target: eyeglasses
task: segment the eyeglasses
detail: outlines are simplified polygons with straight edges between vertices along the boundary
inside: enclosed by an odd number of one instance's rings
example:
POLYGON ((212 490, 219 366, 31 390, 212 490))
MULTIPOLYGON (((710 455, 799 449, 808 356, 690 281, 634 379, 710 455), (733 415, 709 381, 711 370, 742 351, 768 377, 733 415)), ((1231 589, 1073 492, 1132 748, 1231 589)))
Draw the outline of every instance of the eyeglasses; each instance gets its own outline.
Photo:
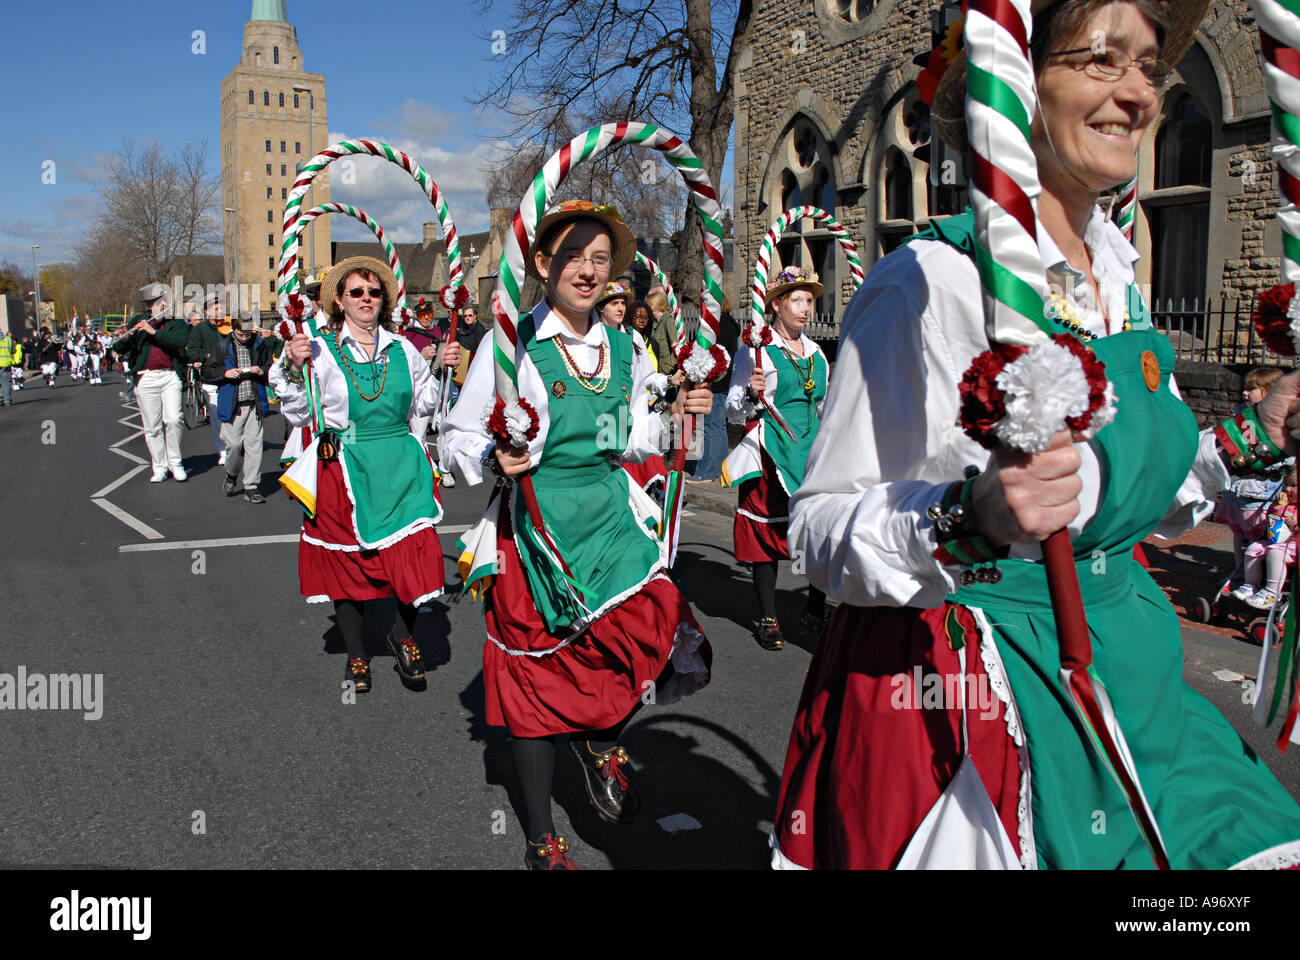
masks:
POLYGON ((382 297, 384 291, 380 288, 370 288, 356 287, 348 290, 347 295, 355 299, 360 299, 367 294, 374 299, 378 299, 382 297))
POLYGON ((1085 47, 1048 53, 1050 57, 1068 56, 1086 53, 1090 55, 1090 59, 1071 65, 1078 69, 1082 69, 1094 78, 1111 81, 1123 78, 1131 67, 1136 66, 1151 86, 1159 90, 1166 84, 1172 72, 1172 67, 1165 61, 1158 58, 1134 58, 1118 47, 1108 45, 1099 50, 1092 47, 1085 47))
POLYGON ((595 271, 609 271, 613 259, 609 254, 601 253, 585 258, 573 253, 568 254, 557 254, 553 257, 558 260, 562 271, 581 269, 582 265, 589 261, 595 271))

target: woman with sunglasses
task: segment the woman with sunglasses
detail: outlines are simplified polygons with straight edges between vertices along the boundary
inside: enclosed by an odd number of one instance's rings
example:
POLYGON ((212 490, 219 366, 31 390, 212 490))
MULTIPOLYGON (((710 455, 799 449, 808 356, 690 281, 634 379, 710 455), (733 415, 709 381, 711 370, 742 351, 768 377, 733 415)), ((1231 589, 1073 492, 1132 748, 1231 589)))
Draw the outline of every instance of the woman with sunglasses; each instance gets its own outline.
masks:
MULTIPOLYGON (((483 538, 496 568, 485 598, 484 680, 488 723, 508 727, 526 808, 529 869, 572 869, 565 839, 557 835, 550 805, 557 735, 570 734, 570 749, 581 766, 590 802, 601 819, 620 824, 632 821, 641 806, 620 734, 636 708, 645 702, 667 703, 703 687, 709 680, 710 649, 688 605, 667 575, 667 548, 654 532, 659 511, 619 464, 647 459, 665 449, 684 415, 708 413, 713 398, 708 386, 680 391, 669 413, 651 414, 646 389, 653 372, 645 354, 636 354, 631 334, 603 324, 595 309, 611 276, 620 276, 634 259, 635 240, 615 209, 575 200, 560 204, 539 222, 526 271, 545 286, 545 299, 519 320, 516 361, 520 397, 537 411, 538 429, 523 447, 498 442, 485 426, 495 403, 493 351, 481 350, 474 358, 459 402, 447 421, 446 444, 471 486, 494 474, 503 484, 529 473, 541 515, 556 542, 563 569, 539 547, 522 495, 510 489, 488 516, 496 521, 496 536, 483 538)), ((488 583, 463 554, 461 567, 467 588, 488 583)))
MULTIPOLYGON (((398 614, 386 640, 404 680, 418 683, 424 680, 424 663, 413 633, 419 606, 442 592, 444 581, 442 550, 434 526, 442 517, 428 453, 410 431, 409 418, 429 415, 438 402, 437 381, 415 345, 397 333, 391 316, 398 286, 388 266, 371 257, 351 257, 334 266, 321 285, 322 301, 328 305, 328 319, 313 336, 298 334, 290 340, 270 376, 287 420, 295 426, 312 425, 314 397, 323 427, 308 450, 281 479, 282 486, 306 511, 299 547, 300 590, 309 602, 331 599, 349 657, 345 675, 359 693, 371 689, 370 659, 363 644, 363 624, 370 601, 396 597, 398 614), (304 365, 311 359, 311 384, 304 375, 304 365)), ((459 360, 459 346, 447 343, 440 352, 438 364, 454 367, 459 360)))
MULTIPOLYGON (((1115 418, 1087 442, 1061 430, 1045 451, 1031 455, 981 447, 960 428, 962 377, 987 344, 970 214, 945 220, 877 264, 844 316, 837 368, 801 486, 791 499, 790 543, 806 560, 809 579, 840 602, 813 658, 792 729, 774 829, 775 865, 784 867, 1021 866, 1028 868, 1151 868, 1158 860, 1157 830, 1172 868, 1300 866, 1300 808, 1218 712, 1184 682, 1180 624, 1161 590, 1133 558, 1133 546, 1152 532, 1174 536, 1208 514, 1232 467, 1210 430, 1201 432, 1172 382, 1173 349, 1154 327, 1133 279, 1137 253, 1098 206, 1105 193, 1133 177, 1138 147, 1157 110, 1168 68, 1190 48, 1207 0, 1035 0, 1031 51, 1040 107, 1029 128, 1042 190, 1034 213, 1054 332, 1085 342, 1104 363, 1118 400, 1115 418), (1157 828, 1144 833, 1061 685, 1061 655, 1039 543, 1063 527, 1071 534, 1097 675, 1104 682, 1157 828)), ((934 128, 953 149, 966 149, 964 55, 941 75, 933 103, 934 128)), ((1292 447, 1285 418, 1300 392, 1300 374, 1290 374, 1254 410, 1276 447, 1292 447)))

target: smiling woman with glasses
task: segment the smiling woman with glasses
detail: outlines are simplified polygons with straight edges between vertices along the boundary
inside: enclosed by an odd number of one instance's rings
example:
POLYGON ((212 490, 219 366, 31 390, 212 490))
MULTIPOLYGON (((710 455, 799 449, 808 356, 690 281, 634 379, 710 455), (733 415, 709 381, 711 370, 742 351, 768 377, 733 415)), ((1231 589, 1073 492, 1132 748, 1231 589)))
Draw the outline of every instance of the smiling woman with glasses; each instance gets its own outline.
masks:
MULTIPOLYGON (((1133 556, 1146 536, 1176 537, 1208 515, 1237 465, 1214 429, 1202 430, 1174 384, 1174 350, 1153 324, 1134 277, 1138 253, 1106 215, 1101 198, 1134 176, 1137 152, 1160 108, 1159 86, 1192 46, 1210 0, 1032 0, 1031 51, 1038 110, 1020 118, 971 111, 980 125, 967 140, 967 94, 980 103, 1009 92, 1005 80, 955 57, 933 79, 933 129, 957 152, 1001 135, 1027 138, 1041 193, 996 199, 1034 223, 1036 264, 1051 293, 1038 315, 1059 344, 1096 353, 1118 400, 1114 419, 1089 438, 1063 428, 1035 454, 1020 454, 958 426, 997 414, 972 362, 989 348, 978 256, 986 256, 971 213, 940 221, 876 264, 843 316, 836 372, 827 392, 821 426, 790 502, 789 543, 812 583, 839 602, 813 656, 790 737, 774 830, 778 867, 1151 868, 1154 859, 1122 793, 1070 705, 1041 542, 1059 530, 1069 529, 1096 673, 1103 679, 1172 868, 1300 867, 1300 807, 1213 706, 1185 683, 1179 622, 1164 593, 1133 556), (954 693, 930 699, 931 682, 954 693), (980 692, 978 712, 961 691, 980 692)), ((1283 422, 1300 394, 1300 373, 1291 373, 1250 412, 1258 432, 1231 425, 1251 456, 1296 448, 1283 422)))
MULTIPOLYGON (((443 592, 444 564, 435 525, 442 517, 432 466, 423 443, 411 431, 411 418, 429 416, 438 404, 438 382, 414 343, 396 333, 391 311, 398 285, 388 265, 369 257, 352 257, 335 266, 321 285, 322 300, 331 312, 314 336, 303 333, 292 338, 270 374, 285 416, 293 426, 312 426, 314 399, 325 428, 281 479, 282 487, 306 510, 299 547, 300 591, 309 601, 331 599, 348 658, 344 676, 358 694, 371 688, 370 658, 363 642, 363 622, 371 601, 396 597, 398 614, 386 641, 404 681, 423 685, 425 667, 413 633, 419 606, 443 592), (309 384, 303 366, 310 357, 312 370, 309 384)), ((443 348, 438 362, 454 368, 460 357, 460 348, 451 343, 443 348)))

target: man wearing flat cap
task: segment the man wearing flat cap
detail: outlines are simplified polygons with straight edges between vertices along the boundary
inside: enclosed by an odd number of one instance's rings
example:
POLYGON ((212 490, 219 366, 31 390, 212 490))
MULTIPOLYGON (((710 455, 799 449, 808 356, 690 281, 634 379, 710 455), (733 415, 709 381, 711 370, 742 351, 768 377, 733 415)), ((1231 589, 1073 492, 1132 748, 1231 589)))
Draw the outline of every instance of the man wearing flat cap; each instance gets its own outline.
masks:
POLYGON ((181 458, 181 386, 185 368, 189 328, 184 321, 171 316, 171 291, 164 283, 154 283, 142 288, 136 297, 143 313, 133 317, 132 335, 123 340, 114 350, 126 359, 130 373, 138 376, 135 391, 152 466, 151 483, 166 481, 169 471, 178 482, 188 480, 181 458))

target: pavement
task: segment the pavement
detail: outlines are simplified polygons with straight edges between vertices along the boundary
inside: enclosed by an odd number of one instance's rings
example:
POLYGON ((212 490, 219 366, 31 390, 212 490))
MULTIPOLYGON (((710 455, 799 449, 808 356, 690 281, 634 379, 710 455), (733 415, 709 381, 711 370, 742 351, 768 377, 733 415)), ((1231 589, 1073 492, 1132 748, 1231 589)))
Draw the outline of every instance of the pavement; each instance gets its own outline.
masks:
MULTIPOLYGON (((206 425, 182 437, 190 482, 151 484, 137 410, 119 401, 117 376, 100 387, 34 384, 0 412, 0 501, 8 536, 0 573, 6 616, 0 643, 0 673, 79 673, 102 682, 98 720, 81 710, 0 710, 0 768, 10 773, 0 794, 0 866, 519 868, 523 850, 520 797, 505 732, 486 725, 481 660, 484 637, 478 604, 445 596, 432 602, 417 629, 429 674, 421 689, 402 684, 383 642, 384 617, 371 624, 374 690, 350 701, 341 684, 346 657, 328 605, 306 605, 298 593, 295 556, 300 511, 276 490, 281 417, 269 417, 261 487, 266 505, 225 497, 206 425)), ((576 864, 584 868, 762 868, 791 722, 816 639, 795 635, 779 654, 762 651, 750 636, 753 601, 748 571, 730 553, 734 490, 689 484, 676 577, 713 645, 713 683, 678 705, 648 705, 633 719, 624 738, 645 803, 638 822, 624 828, 603 823, 588 806, 578 766, 562 748, 556 766, 555 813, 576 864)), ((1256 673, 1260 648, 1228 633, 1186 624, 1184 678, 1213 701, 1294 795, 1300 797, 1300 759, 1281 755, 1268 732, 1251 723, 1242 685, 1256 673)), ((1178 603, 1214 579, 1210 567, 1222 563, 1223 530, 1206 527, 1200 537, 1151 547, 1152 566, 1178 603)), ((441 530, 446 570, 454 571, 456 535, 482 515, 488 490, 461 482, 443 494, 446 516, 441 530)), ((778 613, 785 624, 797 623, 807 584, 783 565, 778 582, 778 613)))

